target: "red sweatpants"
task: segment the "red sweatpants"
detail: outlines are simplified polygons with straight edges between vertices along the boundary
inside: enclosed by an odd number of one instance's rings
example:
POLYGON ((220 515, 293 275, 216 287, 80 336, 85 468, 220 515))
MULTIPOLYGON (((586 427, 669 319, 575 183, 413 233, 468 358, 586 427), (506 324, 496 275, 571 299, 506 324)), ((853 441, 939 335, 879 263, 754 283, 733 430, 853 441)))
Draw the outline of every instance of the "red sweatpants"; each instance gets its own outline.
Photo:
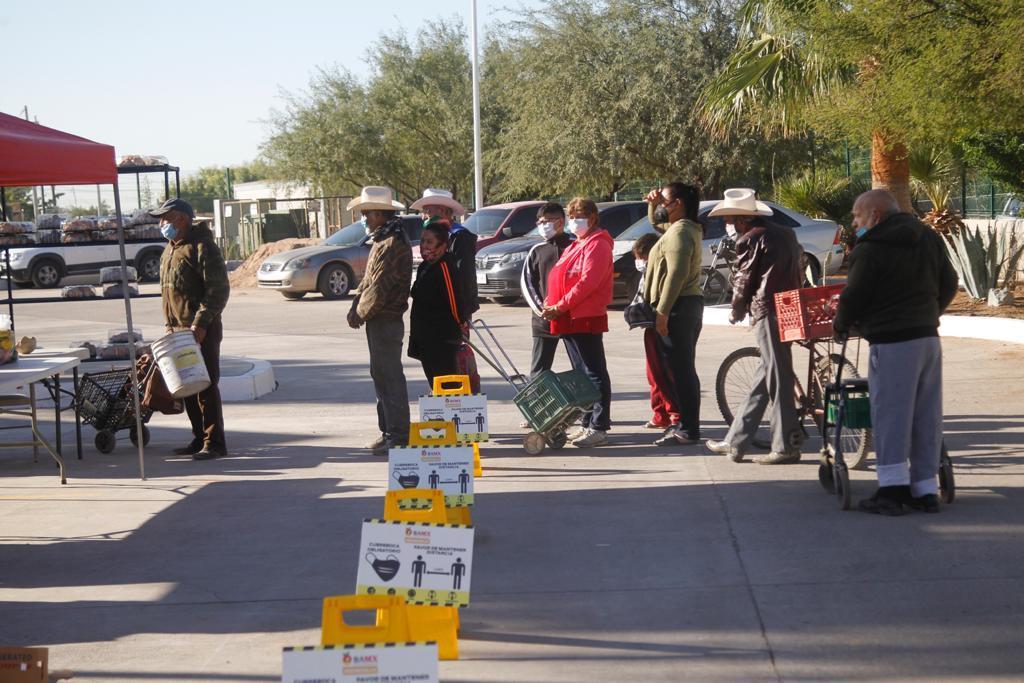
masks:
POLYGON ((680 420, 680 413, 679 408, 675 403, 671 374, 665 372, 666 364, 657 343, 657 332, 652 328, 646 328, 644 332, 644 339, 646 362, 646 374, 650 386, 651 398, 651 404, 653 415, 651 421, 657 425, 667 427, 671 424, 678 424, 680 420))

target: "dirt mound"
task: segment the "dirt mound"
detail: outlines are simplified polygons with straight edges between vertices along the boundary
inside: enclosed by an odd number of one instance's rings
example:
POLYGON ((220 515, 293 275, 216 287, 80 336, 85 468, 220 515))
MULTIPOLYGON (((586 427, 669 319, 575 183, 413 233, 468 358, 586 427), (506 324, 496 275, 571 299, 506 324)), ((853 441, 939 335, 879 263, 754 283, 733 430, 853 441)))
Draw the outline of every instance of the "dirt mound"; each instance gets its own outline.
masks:
POLYGON ((230 285, 234 288, 253 288, 257 286, 257 271, 264 260, 273 255, 302 247, 317 245, 321 243, 320 239, 290 238, 274 242, 263 244, 236 269, 229 274, 230 285))

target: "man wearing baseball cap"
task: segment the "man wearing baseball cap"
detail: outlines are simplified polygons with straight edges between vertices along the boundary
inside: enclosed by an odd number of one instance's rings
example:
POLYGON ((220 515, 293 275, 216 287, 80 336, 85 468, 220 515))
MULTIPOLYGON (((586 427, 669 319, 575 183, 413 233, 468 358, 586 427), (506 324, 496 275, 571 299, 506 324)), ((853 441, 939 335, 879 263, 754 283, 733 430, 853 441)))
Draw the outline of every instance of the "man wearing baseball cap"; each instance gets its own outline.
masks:
POLYGON ((193 224, 194 212, 190 204, 180 199, 170 199, 149 214, 159 219, 161 232, 168 242, 161 259, 160 274, 163 311, 168 332, 191 330, 200 347, 212 384, 199 394, 183 399, 191 423, 193 438, 187 446, 173 450, 177 455, 191 455, 194 460, 205 460, 225 456, 227 452, 221 400, 218 384, 220 373, 220 346, 223 336, 221 315, 228 301, 230 289, 224 258, 206 223, 193 224))

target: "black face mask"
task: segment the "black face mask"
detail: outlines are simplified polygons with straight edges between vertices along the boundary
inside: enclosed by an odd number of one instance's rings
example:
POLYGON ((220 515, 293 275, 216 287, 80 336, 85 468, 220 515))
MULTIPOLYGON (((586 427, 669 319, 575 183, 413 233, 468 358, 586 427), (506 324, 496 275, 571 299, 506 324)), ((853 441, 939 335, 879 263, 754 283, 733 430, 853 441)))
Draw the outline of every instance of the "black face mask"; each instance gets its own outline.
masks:
POLYGON ((669 222, 669 213, 668 209, 664 206, 659 206, 655 208, 653 215, 655 222, 660 223, 665 223, 669 222))

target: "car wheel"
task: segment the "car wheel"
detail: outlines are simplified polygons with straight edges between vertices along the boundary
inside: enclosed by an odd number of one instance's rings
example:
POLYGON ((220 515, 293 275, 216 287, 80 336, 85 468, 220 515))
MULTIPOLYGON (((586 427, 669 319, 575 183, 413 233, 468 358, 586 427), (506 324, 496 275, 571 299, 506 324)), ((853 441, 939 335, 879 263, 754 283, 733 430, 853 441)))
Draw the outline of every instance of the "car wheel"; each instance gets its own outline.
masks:
POLYGON ((158 282, 160 278, 160 254, 152 252, 144 254, 140 259, 136 259, 137 269, 140 279, 144 282, 158 282))
POLYGON ((350 291, 352 280, 352 275, 350 271, 346 266, 339 264, 333 264, 328 266, 321 272, 318 282, 318 290, 325 299, 337 299, 345 297, 350 291))
POLYGON ((801 258, 801 266, 804 277, 803 287, 811 287, 818 286, 822 281, 822 269, 817 259, 804 251, 801 258))
POLYGON ((50 259, 41 259, 32 266, 31 273, 32 283, 39 288, 52 288, 58 286, 63 276, 61 265, 57 261, 50 259))
POLYGON ((502 296, 500 297, 492 297, 492 301, 500 305, 507 306, 515 304, 519 299, 519 297, 513 296, 502 296))
POLYGON ((306 292, 281 292, 283 297, 289 300, 300 300, 305 296, 306 292))

